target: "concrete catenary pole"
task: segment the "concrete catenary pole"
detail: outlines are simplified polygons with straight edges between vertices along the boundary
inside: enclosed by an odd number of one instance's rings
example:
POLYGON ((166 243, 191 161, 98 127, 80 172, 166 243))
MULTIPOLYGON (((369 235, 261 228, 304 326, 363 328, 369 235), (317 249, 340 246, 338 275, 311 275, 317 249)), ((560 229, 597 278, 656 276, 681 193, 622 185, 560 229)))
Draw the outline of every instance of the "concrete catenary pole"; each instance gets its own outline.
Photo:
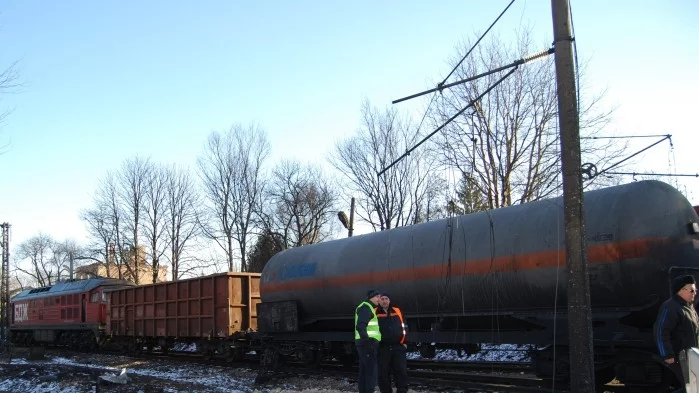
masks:
POLYGON ((566 257, 568 280, 568 323, 570 356, 571 392, 594 392, 595 388, 590 296, 584 220, 578 107, 577 103, 573 57, 570 12, 568 0, 551 0, 555 51, 555 63, 557 84, 563 181, 566 257))

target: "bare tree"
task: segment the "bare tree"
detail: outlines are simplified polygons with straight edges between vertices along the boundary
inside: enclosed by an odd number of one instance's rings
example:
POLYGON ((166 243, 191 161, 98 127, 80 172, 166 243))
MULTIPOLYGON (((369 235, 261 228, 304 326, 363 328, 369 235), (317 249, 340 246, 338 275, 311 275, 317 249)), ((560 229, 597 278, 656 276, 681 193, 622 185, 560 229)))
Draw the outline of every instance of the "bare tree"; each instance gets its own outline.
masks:
MULTIPOLYGON (((473 191, 485 197, 489 209, 546 198, 558 192, 560 183, 559 150, 560 145, 557 128, 557 108, 555 74, 551 57, 541 61, 529 63, 520 67, 517 71, 446 127, 436 140, 436 150, 442 153, 443 161, 449 168, 457 169, 473 191)), ((518 32, 518 41, 512 46, 491 35, 490 41, 481 44, 456 70, 454 79, 463 79, 508 63, 542 49, 533 47, 529 31, 518 32)), ((437 124, 443 123, 501 78, 503 74, 495 74, 455 87, 435 97, 436 109, 433 114, 437 124)), ((581 107, 581 133, 586 136, 596 133, 609 121, 610 113, 596 111, 599 95, 581 107)), ((597 165, 610 158, 610 151, 616 147, 604 141, 584 140, 583 151, 597 165)), ((462 51, 471 46, 464 44, 462 51)))
POLYGON ((15 258, 14 269, 25 274, 29 277, 40 287, 51 286, 57 281, 59 274, 59 269, 52 257, 52 248, 55 242, 49 235, 40 233, 21 243, 15 253, 15 258), (23 261, 28 262, 28 266, 24 266, 23 261))
MULTIPOLYGON (((20 87, 21 85, 18 80, 19 79, 18 60, 12 63, 0 73, 0 97, 20 87)), ((7 109, 7 110, 0 111, 0 125, 6 117, 10 114, 11 110, 7 109)))
POLYGON ((254 228, 255 216, 259 210, 265 186, 265 180, 263 172, 263 165, 270 153, 270 145, 263 130, 255 126, 245 128, 236 124, 224 135, 214 131, 210 134, 204 155, 199 160, 200 171, 207 200, 206 211, 213 222, 213 225, 204 225, 203 229, 206 235, 217 242, 226 254, 229 272, 234 270, 234 255, 236 246, 239 252, 241 271, 247 271, 247 244, 254 228))
POLYGON ((150 260, 150 266, 152 274, 152 283, 157 283, 160 276, 161 260, 167 249, 166 235, 168 212, 168 173, 163 167, 157 166, 152 166, 147 170, 146 177, 144 198, 144 204, 145 218, 143 228, 148 248, 147 254, 150 260))
POLYGON ((337 143, 334 151, 330 158, 330 163, 350 181, 349 189, 359 195, 358 202, 358 215, 371 224, 375 231, 416 223, 430 219, 427 206, 430 197, 439 186, 439 176, 434 174, 434 165, 427 150, 419 150, 399 162, 380 176, 376 175, 383 169, 420 140, 420 136, 415 128, 394 109, 387 109, 381 112, 365 101, 362 107, 362 124, 356 136, 337 143))
POLYGON ((90 245, 82 251, 81 259, 87 259, 104 266, 107 277, 111 277, 113 273, 120 279, 124 279, 124 265, 128 260, 121 257, 128 254, 129 247, 124 242, 125 237, 123 231, 124 214, 119 191, 119 186, 116 174, 110 172, 101 182, 95 194, 94 207, 81 212, 81 217, 87 227, 90 238, 90 245))
POLYGON ((108 245, 107 257, 106 262, 107 271, 109 273, 112 260, 113 260, 119 279, 124 279, 124 271, 123 266, 128 264, 128 259, 124 259, 125 249, 125 238, 122 227, 122 223, 124 220, 124 213, 120 203, 117 179, 116 175, 109 173, 98 192, 98 196, 106 208, 109 221, 112 225, 113 231, 114 246, 108 245))
POLYGON ((335 208, 338 197, 337 193, 320 168, 312 166, 302 166, 298 161, 282 161, 274 170, 272 183, 269 191, 271 204, 270 227, 281 236, 284 248, 295 247, 323 241, 331 234, 332 228, 331 224, 335 216, 335 208))
POLYGON ((52 264, 57 267, 58 280, 74 278, 74 270, 77 261, 84 259, 82 256, 83 252, 80 246, 73 240, 69 239, 60 242, 56 241, 52 244, 52 264))
POLYGON ((200 204, 200 199, 189 171, 179 169, 173 166, 166 170, 166 231, 165 235, 169 246, 169 258, 172 276, 172 280, 178 280, 190 269, 185 258, 187 249, 200 233, 200 228, 198 224, 198 208, 200 204))
POLYGON ((81 257, 87 259, 104 266, 107 277, 111 277, 110 260, 115 240, 117 233, 117 229, 114 224, 107 201, 100 200, 101 195, 98 192, 94 207, 81 212, 81 219, 85 222, 91 243, 83 250, 81 257))
POLYGON ((153 167, 149 159, 144 159, 139 157, 135 157, 124 162, 118 174, 119 187, 118 189, 120 202, 124 218, 122 222, 126 231, 130 234, 128 247, 129 263, 125 264, 127 271, 136 284, 140 283, 140 273, 144 268, 140 266, 144 259, 142 247, 140 243, 140 231, 143 224, 145 209, 148 180, 153 167))

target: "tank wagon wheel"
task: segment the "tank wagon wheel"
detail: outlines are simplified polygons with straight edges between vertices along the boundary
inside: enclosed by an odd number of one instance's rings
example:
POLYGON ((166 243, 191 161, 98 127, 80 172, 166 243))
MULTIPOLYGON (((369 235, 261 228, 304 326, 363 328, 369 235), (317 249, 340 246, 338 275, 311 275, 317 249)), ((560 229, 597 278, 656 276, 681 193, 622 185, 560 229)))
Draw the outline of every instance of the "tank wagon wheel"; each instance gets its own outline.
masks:
POLYGON ((212 361, 216 352, 214 348, 212 347, 207 346, 202 348, 201 353, 202 358, 207 361, 212 361))
POLYGON ((265 348, 261 360, 262 368, 265 370, 275 370, 278 368, 280 361, 280 354, 276 349, 272 348, 265 348))
POLYGON ((244 352, 242 348, 238 347, 228 347, 225 352, 225 356, 226 362, 230 363, 235 362, 242 361, 244 358, 244 352))
POLYGON ((318 367, 322 358, 321 354, 319 349, 309 348, 301 348, 296 351, 295 355, 298 360, 303 364, 307 366, 314 367, 318 367))
POLYGON ((279 351, 275 348, 270 346, 271 347, 264 347, 262 350, 262 354, 260 358, 260 369, 258 370, 258 374, 255 379, 255 384, 263 384, 267 382, 271 379, 273 372, 277 369, 279 365, 280 357, 279 351))

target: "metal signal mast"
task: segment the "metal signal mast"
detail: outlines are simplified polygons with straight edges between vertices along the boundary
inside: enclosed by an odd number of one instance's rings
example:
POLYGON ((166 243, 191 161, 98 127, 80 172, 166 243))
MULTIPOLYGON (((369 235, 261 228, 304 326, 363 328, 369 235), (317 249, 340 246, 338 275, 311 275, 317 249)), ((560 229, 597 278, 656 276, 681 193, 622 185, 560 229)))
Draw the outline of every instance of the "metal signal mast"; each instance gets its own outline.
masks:
POLYGON ((9 318, 10 314, 9 305, 9 237, 10 223, 2 223, 0 226, 2 230, 2 240, 0 244, 2 248, 2 255, 0 267, 0 349, 7 348, 7 344, 9 340, 9 318))

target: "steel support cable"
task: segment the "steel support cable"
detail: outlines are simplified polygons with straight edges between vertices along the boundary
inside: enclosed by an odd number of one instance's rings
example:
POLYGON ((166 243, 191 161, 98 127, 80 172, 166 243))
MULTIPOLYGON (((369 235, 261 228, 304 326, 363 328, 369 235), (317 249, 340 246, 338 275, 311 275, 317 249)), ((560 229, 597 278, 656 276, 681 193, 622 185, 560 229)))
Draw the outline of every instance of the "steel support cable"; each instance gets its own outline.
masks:
POLYGON ((516 71, 518 67, 515 67, 497 81, 477 97, 469 102, 469 104, 463 108, 441 125, 415 145, 409 149, 399 157, 386 167, 377 173, 377 177, 381 176, 385 172, 407 156, 418 147, 450 123, 478 101, 516 71))
POLYGON ((667 139, 669 139, 672 137, 670 135, 666 135, 661 139, 650 145, 631 155, 602 170, 594 176, 599 176, 610 171, 624 162, 636 156, 657 145, 667 139))
MULTIPOLYGON (((451 75, 452 75, 475 48, 479 43, 498 21, 504 14, 514 2, 516 0, 511 0, 511 1, 495 20, 481 36, 457 64, 449 73, 442 82, 437 85, 440 91, 444 88, 444 84, 451 75)), ((417 128, 418 133, 434 100, 434 95, 430 101, 417 128)), ((394 101, 393 104, 394 104, 401 101, 394 101)))
POLYGON ((440 86, 392 101, 392 104, 400 103, 407 100, 438 91, 475 80, 510 68, 515 67, 549 55, 554 53, 555 49, 551 48, 519 59, 511 63, 485 72, 471 77, 440 86))
POLYGON ((435 95, 433 95, 428 105, 416 130, 416 134, 419 133, 420 130, 423 123, 425 119, 427 114, 428 114, 432 104, 433 104, 435 97, 435 95))
POLYGON ((643 176, 653 176, 676 177, 695 177, 699 178, 699 173, 691 174, 683 174, 661 173, 653 173, 631 172, 613 172, 607 171, 606 174, 609 175, 622 175, 643 176))
POLYGON ((600 136, 582 137, 579 139, 622 139, 645 138, 658 138, 665 137, 670 138, 672 134, 658 134, 654 135, 638 135, 616 136, 600 136))
POLYGON ((441 90, 445 87, 444 84, 447 80, 458 68, 463 62, 470 54, 480 42, 494 26, 510 7, 514 2, 516 0, 511 0, 509 4, 505 8, 486 30, 469 50, 457 64, 452 70, 444 79, 442 82, 437 85, 439 90, 441 90))

